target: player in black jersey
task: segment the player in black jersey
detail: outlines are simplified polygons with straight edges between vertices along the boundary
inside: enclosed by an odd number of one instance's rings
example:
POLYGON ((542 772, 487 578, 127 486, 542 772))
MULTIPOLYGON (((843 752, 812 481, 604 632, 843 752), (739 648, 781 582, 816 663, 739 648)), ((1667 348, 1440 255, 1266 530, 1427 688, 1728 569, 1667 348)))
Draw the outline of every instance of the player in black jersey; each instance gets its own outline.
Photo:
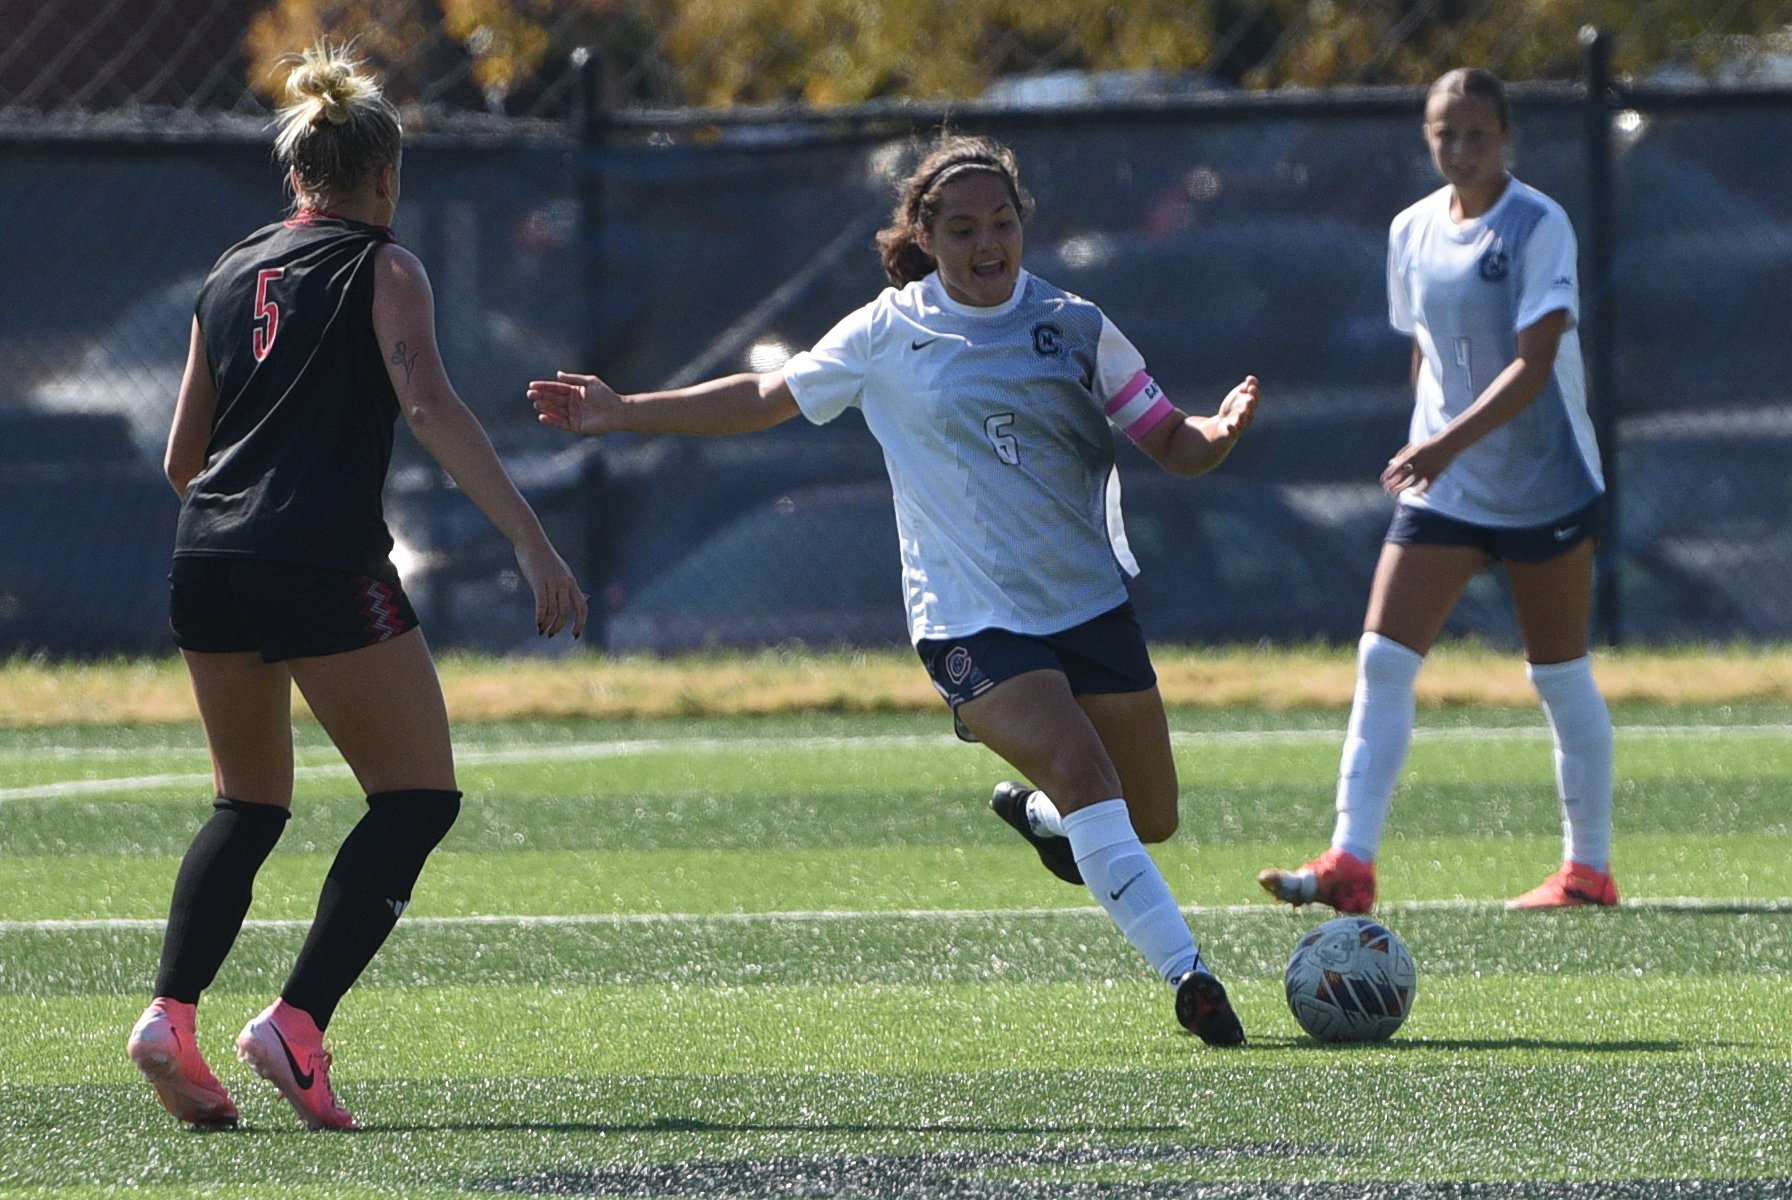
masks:
POLYGON ((296 198, 292 218, 263 228, 222 255, 202 289, 164 465, 183 501, 171 578, 170 620, 187 663, 214 764, 215 810, 186 853, 176 881, 153 1002, 133 1029, 127 1050, 174 1116, 197 1125, 234 1125, 238 1110, 196 1047, 195 1008, 240 932, 255 877, 288 820, 294 782, 289 699, 294 682, 367 793, 368 812, 343 843, 323 885, 315 921, 278 1001, 248 1022, 237 1041, 239 1056, 275 1084, 311 1128, 354 1128, 354 1118, 334 1100, 322 1036, 337 1004, 395 926, 428 854, 446 834, 460 809, 445 706, 429 652, 393 566, 380 502, 397 416, 514 545, 520 570, 534 592, 539 633, 583 632, 587 601, 446 376, 435 339, 432 292, 420 261, 394 243, 389 225, 398 199, 402 133, 396 110, 344 51, 320 47, 301 56, 290 76, 275 149, 296 198))

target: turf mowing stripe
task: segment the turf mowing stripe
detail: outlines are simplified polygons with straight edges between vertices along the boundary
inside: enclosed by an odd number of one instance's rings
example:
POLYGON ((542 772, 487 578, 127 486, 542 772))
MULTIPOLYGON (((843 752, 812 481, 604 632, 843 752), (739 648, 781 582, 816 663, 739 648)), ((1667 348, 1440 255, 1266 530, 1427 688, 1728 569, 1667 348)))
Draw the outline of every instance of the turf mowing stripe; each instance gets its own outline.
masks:
MULTIPOLYGON (((873 735, 864 737, 643 739, 563 745, 457 750, 455 759, 460 766, 500 765, 558 761, 590 761, 664 753, 748 753, 769 748, 792 753, 872 747, 954 747, 960 744, 953 736, 873 735)), ((64 781, 0 789, 0 801, 44 799, 176 786, 195 787, 213 782, 210 773, 181 773, 64 781)), ((1175 732, 1170 736, 1174 746, 1198 746, 1216 743, 1307 745, 1337 741, 1339 731, 1319 730, 1175 732)), ((1792 725, 1719 726, 1715 725, 1659 726, 1617 726, 1618 737, 1678 739, 1792 735, 1792 725)), ((1541 726, 1420 728, 1414 731, 1414 742, 1541 740, 1549 737, 1548 727, 1541 726)), ((294 778, 339 778, 351 775, 345 763, 295 767, 294 778)), ((114 757, 109 747, 104 757, 114 757)))
MULTIPOLYGON (((1103 915, 1104 909, 1094 906, 1052 908, 861 910, 799 910, 741 913, 507 914, 430 917, 413 917, 404 923, 410 927, 635 926, 639 925, 805 923, 901 921, 951 921, 1051 917, 1086 917, 1103 915)), ((1792 898, 1752 901, 1716 900, 1692 897, 1623 899, 1618 907, 1628 911, 1697 912, 1771 914, 1792 912, 1792 898)), ((139 930, 160 930, 166 922, 152 918, 0 920, 0 935, 14 933, 139 930)), ((1395 902, 1380 906, 1376 912, 1388 914, 1423 911, 1490 912, 1505 910, 1506 901, 1456 899, 1395 902)), ((1273 915, 1287 917, 1290 908, 1279 904, 1257 903, 1215 906, 1187 905, 1180 910, 1188 917, 1273 915)), ((311 920, 283 919, 253 919, 243 922, 244 929, 309 928, 311 920)))

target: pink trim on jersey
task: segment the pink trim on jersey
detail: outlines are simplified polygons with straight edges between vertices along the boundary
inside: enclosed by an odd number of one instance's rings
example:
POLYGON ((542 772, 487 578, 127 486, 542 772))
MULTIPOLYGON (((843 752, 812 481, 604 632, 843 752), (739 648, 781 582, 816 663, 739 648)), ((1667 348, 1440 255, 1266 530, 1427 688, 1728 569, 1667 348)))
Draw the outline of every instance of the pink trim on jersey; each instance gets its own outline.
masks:
POLYGON ((1148 434, 1165 420, 1174 410, 1170 402, 1146 371, 1142 369, 1105 405, 1104 412, 1130 439, 1137 441, 1148 434))
MULTIPOLYGON (((315 226, 319 218, 325 218, 344 221, 354 221, 355 219, 346 217, 332 210, 307 208, 298 211, 282 223, 287 227, 292 228, 315 226)), ((382 230, 392 241, 396 242, 395 234, 391 227, 376 224, 371 227, 382 230)), ((370 223, 356 221, 360 225, 370 223)))

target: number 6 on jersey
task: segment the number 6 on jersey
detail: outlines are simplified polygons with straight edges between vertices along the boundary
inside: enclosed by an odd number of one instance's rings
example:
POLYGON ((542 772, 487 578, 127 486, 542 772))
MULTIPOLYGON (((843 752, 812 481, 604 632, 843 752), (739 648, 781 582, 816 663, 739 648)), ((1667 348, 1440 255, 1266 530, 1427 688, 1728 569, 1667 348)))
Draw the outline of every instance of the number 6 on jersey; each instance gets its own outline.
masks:
POLYGON ((1007 465, 1019 465, 1018 443, 1014 436, 1006 430, 1016 421, 1013 413, 1003 413, 988 417, 983 424, 986 435, 997 455, 1007 465))

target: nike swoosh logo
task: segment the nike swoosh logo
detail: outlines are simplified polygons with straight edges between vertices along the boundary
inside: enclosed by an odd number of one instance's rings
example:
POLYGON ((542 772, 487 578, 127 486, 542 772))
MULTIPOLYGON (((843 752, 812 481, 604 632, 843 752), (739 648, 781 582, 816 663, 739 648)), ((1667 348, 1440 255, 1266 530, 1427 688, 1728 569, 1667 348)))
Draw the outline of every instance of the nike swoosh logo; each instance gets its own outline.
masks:
POLYGON ((1572 526, 1568 527, 1555 529, 1552 534, 1557 541, 1565 541, 1577 531, 1577 527, 1572 526))
POLYGON ((301 1072, 298 1062, 277 1026, 271 1026, 286 1056, 293 1075, 299 1086, 303 1090, 309 1090, 313 1085, 315 1077, 314 1073, 301 1072))
POLYGON ((1109 893, 1111 901, 1120 899, 1123 894, 1147 872, 1141 871, 1130 879, 1117 890, 1112 891, 1109 893))
POLYGON ((916 340, 911 342, 911 350, 918 350, 938 340, 938 337, 928 338, 929 339, 916 340))

